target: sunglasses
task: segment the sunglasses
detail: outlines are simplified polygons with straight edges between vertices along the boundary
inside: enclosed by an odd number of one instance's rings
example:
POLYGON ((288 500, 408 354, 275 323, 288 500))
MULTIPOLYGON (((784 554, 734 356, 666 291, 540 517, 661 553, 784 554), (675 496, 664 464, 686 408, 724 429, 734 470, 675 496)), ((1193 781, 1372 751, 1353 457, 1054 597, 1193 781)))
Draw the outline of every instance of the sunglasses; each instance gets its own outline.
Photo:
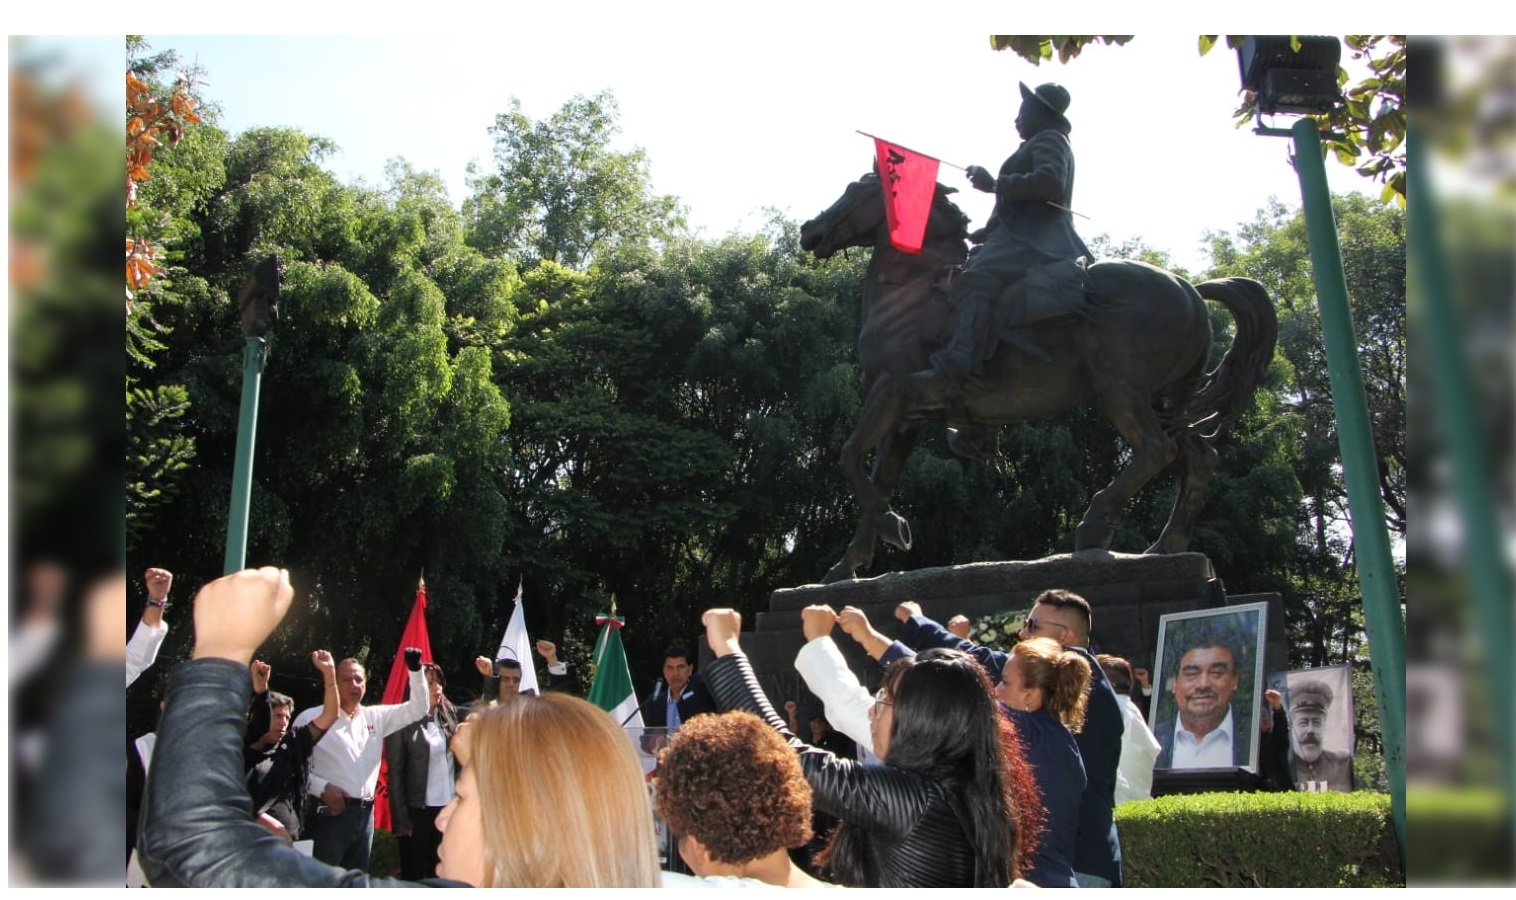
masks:
POLYGON ((1044 627, 1058 627, 1066 630, 1070 627, 1060 623, 1044 620, 1040 620, 1030 617, 1025 620, 1025 626, 1028 631, 1034 632, 1044 627))

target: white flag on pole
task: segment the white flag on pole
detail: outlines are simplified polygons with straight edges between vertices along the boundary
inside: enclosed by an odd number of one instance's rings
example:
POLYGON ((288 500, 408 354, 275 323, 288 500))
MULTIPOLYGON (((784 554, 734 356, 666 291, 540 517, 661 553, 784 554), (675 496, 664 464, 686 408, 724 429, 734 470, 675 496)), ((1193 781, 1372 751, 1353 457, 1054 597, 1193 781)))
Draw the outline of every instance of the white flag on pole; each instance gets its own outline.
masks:
POLYGON ((522 674, 520 692, 540 693, 532 655, 533 645, 528 635, 525 621, 520 582, 514 600, 515 607, 495 656, 495 660, 514 659, 520 661, 522 674))

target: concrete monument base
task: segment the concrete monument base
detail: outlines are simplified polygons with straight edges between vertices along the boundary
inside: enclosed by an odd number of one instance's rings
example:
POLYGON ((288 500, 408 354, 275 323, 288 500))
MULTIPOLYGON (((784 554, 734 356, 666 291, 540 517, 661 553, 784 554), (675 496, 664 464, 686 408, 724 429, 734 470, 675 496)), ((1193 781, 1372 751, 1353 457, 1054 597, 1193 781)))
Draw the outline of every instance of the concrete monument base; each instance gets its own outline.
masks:
MULTIPOLYGON (((819 702, 804 689, 792 664, 804 641, 799 611, 808 605, 823 604, 838 610, 849 605, 861 608, 878 630, 893 638, 900 628, 893 611, 901 601, 915 600, 927 616, 943 623, 958 613, 976 619, 1001 612, 1029 610, 1036 595, 1049 588, 1069 589, 1089 600, 1093 611, 1092 650, 1126 657, 1133 666, 1152 670, 1160 615, 1248 602, 1269 601, 1267 663, 1278 669, 1286 668, 1282 606, 1278 594, 1228 597, 1208 558, 1202 554, 1143 555, 1090 551, 1027 561, 998 561, 889 573, 871 578, 774 590, 768 608, 746 631, 741 642, 770 698, 780 709, 785 700, 797 700, 802 719, 820 711, 819 702)), ((869 687, 877 686, 880 669, 838 628, 832 634, 853 669, 869 687)))

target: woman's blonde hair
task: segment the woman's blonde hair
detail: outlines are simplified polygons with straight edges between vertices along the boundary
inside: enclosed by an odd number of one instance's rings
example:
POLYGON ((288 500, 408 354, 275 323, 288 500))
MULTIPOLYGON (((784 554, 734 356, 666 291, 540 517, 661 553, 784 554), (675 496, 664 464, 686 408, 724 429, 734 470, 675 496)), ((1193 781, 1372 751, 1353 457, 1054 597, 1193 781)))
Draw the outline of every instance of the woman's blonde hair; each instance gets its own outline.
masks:
POLYGON ((1053 639, 1040 637, 1019 641, 1012 649, 1012 658, 1007 664, 1016 665, 1025 685, 1040 688, 1043 693, 1043 706, 1073 733, 1081 732, 1084 723, 1088 693, 1092 676, 1088 661, 1080 654, 1062 647, 1053 639))
POLYGON ((469 760, 479 792, 485 846, 483 887, 658 888, 661 884, 651 804, 643 772, 630 740, 606 712, 576 697, 552 692, 537 696, 524 695, 510 703, 496 706, 471 719, 469 760))

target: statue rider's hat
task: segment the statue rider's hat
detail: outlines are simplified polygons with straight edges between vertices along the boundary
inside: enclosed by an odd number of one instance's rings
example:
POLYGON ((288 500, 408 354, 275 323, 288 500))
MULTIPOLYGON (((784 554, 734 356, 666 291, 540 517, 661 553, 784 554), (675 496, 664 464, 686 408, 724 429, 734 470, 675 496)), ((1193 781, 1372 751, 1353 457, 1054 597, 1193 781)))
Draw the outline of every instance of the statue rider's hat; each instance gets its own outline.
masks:
POLYGON ((1067 123, 1065 113, 1071 103, 1071 97, 1067 89, 1057 83, 1045 83, 1032 90, 1022 81, 1019 85, 1024 100, 1036 102, 1058 118, 1067 123))

